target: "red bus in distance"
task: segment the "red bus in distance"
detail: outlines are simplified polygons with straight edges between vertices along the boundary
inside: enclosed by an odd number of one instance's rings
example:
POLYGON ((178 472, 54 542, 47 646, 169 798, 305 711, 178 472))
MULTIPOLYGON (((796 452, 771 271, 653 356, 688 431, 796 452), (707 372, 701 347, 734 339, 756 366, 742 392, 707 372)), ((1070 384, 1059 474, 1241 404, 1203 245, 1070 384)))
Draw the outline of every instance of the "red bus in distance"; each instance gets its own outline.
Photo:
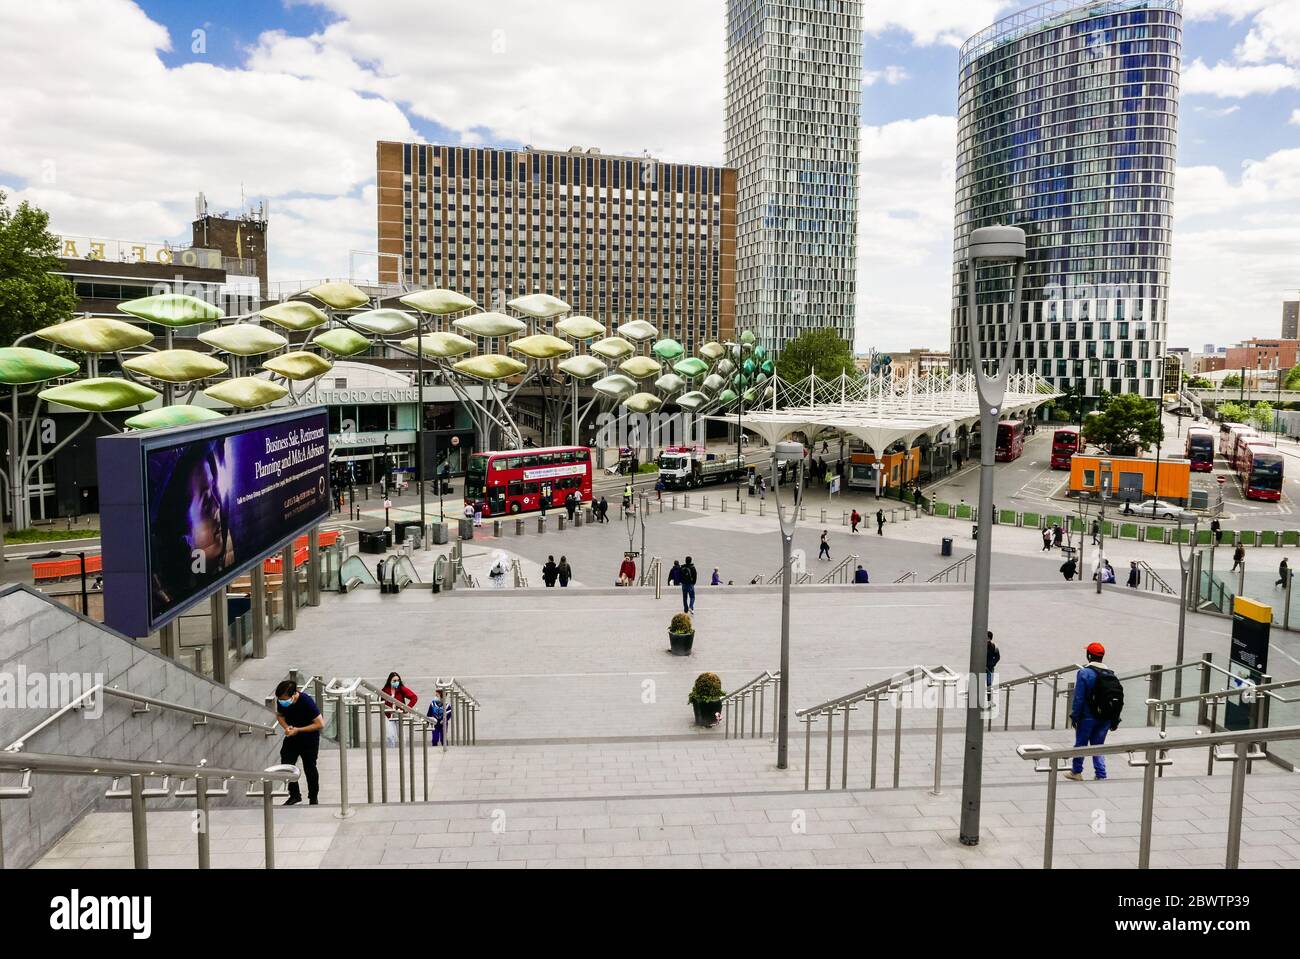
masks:
POLYGON ((1085 446, 1081 431, 1076 426, 1057 428, 1053 437, 1050 465, 1052 469, 1070 469, 1071 460, 1074 454, 1084 450, 1085 446))
POLYGON ((555 447, 479 453, 470 456, 465 487, 465 502, 470 505, 480 501, 485 504, 484 516, 497 517, 548 508, 563 508, 565 499, 570 492, 577 493, 582 504, 592 502, 592 471, 591 450, 586 447, 555 447))
POLYGON ((1280 500, 1284 473, 1284 457, 1276 448, 1256 443, 1249 443, 1240 447, 1235 464, 1236 471, 1241 481, 1246 498, 1263 501, 1276 502, 1280 500))
POLYGON ((1214 435, 1212 431, 1203 427, 1190 427, 1187 432, 1185 455, 1190 463, 1191 471, 1211 472, 1213 468, 1214 450, 1214 435))
POLYGON ((996 443, 995 460, 1001 462, 1009 462, 1018 458, 1023 454, 1024 434, 1024 421, 1015 420, 1013 421, 1003 421, 998 424, 996 443))

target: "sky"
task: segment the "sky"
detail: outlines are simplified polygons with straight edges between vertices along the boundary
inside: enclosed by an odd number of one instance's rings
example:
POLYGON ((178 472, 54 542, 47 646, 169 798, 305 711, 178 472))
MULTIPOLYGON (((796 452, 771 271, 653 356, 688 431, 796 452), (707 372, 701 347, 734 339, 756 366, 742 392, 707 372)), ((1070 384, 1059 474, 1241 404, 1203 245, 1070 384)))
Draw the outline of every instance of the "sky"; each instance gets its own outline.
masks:
MULTIPOLYGON (((650 153, 663 160, 720 164, 723 159, 724 0, 657 0, 652 4, 598 0, 455 2, 451 0, 0 0, 0 191, 48 209, 56 233, 153 242, 188 239, 196 194, 204 192, 212 212, 240 210, 241 202, 268 201, 271 279, 283 282, 375 274, 375 142, 380 139, 537 148, 599 147, 604 153, 650 153)), ((1279 335, 1282 299, 1300 297, 1300 0, 1185 0, 1182 94, 1170 319, 1170 345, 1192 347, 1279 335)), ((986 0, 865 0, 856 349, 948 348, 958 48, 969 35, 1028 4, 986 0)))

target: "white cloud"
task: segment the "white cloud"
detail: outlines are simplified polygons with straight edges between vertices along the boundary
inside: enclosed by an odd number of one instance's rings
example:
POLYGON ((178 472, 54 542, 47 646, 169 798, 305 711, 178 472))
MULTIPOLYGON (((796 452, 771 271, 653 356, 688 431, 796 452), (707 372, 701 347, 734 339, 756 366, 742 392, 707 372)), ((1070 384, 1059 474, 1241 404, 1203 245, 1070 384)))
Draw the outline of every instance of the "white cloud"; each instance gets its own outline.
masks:
POLYGON ((862 87, 870 87, 882 82, 889 86, 896 86, 910 79, 910 75, 906 69, 897 65, 890 65, 881 70, 863 70, 862 87))
POLYGON ((1295 64, 1300 64, 1300 3, 1292 2, 1275 4, 1262 11, 1255 17, 1251 30, 1235 52, 1242 61, 1257 63, 1276 58, 1295 64))
POLYGON ((1296 109, 1292 114, 1289 122, 1293 125, 1300 125, 1300 109, 1296 109))
POLYGON ((869 35, 877 35, 893 28, 910 34, 916 44, 924 46, 937 44, 959 46, 977 32, 991 25, 999 16, 1015 6, 1005 0, 904 0, 892 3, 870 1, 863 5, 863 30, 869 35))
POLYGON ((1206 94, 1224 98, 1241 98, 1261 94, 1271 94, 1283 89, 1300 87, 1300 70, 1280 63, 1253 65, 1234 65, 1222 61, 1211 67, 1197 59, 1182 70, 1181 90, 1184 95, 1206 94))

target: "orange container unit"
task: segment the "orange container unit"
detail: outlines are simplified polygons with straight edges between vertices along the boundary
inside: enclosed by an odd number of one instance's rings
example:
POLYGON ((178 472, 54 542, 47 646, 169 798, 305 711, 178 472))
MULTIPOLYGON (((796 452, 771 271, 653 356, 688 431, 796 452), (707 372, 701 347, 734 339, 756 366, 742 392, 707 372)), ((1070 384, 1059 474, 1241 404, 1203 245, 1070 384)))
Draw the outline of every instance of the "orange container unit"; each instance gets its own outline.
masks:
POLYGON ((1110 476, 1109 488, 1112 495, 1128 498, 1156 498, 1179 505, 1186 505, 1190 492, 1191 462, 1184 457, 1162 457, 1158 462, 1152 457, 1118 457, 1080 453, 1071 458, 1070 490, 1075 493, 1084 492, 1101 493, 1104 476, 1110 476))

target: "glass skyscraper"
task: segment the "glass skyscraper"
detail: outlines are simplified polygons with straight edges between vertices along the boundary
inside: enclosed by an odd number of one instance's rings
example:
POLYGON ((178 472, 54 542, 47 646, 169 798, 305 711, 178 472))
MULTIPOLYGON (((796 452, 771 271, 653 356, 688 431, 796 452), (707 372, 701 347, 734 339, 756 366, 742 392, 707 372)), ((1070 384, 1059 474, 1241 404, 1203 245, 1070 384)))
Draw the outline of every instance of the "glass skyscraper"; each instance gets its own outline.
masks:
POLYGON ((727 0, 726 166, 737 170, 736 326, 754 332, 775 352, 805 330, 831 327, 851 344, 854 336, 858 157, 862 69, 862 5, 860 0, 727 0))
MULTIPOLYGON (((1019 225, 1028 233, 1028 263, 1021 319, 1024 325, 1014 370, 1041 374, 1060 389, 1082 388, 1086 396, 1123 392, 1156 397, 1161 389, 1160 359, 1165 353, 1181 45, 1181 0, 1101 0, 1085 4, 1052 0, 1006 18, 971 38, 961 49, 951 352, 957 369, 969 369, 971 353, 966 317, 966 241, 972 229, 995 224, 1019 225)), ((985 357, 1007 338, 1010 270, 996 267, 981 270, 976 281, 985 357)))

